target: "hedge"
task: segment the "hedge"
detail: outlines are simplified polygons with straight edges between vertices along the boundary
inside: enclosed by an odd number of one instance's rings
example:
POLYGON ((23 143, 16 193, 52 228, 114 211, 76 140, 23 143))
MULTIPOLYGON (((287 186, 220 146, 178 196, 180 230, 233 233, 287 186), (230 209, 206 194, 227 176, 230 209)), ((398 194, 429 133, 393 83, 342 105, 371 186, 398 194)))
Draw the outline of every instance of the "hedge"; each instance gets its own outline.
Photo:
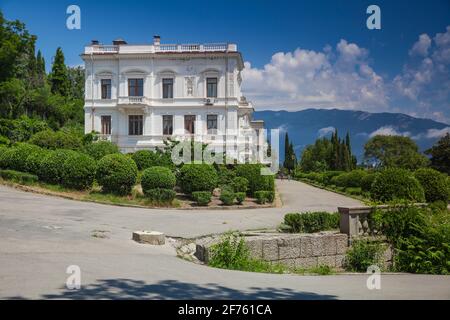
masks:
POLYGON ((39 179, 49 183, 54 183, 56 184, 61 183, 63 174, 63 165, 66 159, 71 155, 76 154, 76 152, 71 150, 59 149, 54 151, 48 152, 43 159, 40 166, 40 170, 38 173, 39 179))
POLYGON ((242 204, 244 201, 246 197, 246 193, 244 192, 236 192, 235 194, 237 203, 240 204, 242 204))
POLYGON ((441 201, 448 202, 449 196, 449 187, 447 181, 447 175, 443 174, 436 170, 429 168, 422 168, 415 171, 414 176, 420 183, 424 190, 426 202, 430 202, 441 201))
POLYGON ((5 169, 10 169, 18 171, 26 171, 26 160, 29 155, 33 152, 39 150, 40 148, 34 145, 29 144, 25 143, 19 143, 14 146, 5 150, 0 155, 0 168, 5 169))
POLYGON ((246 178, 249 183, 249 187, 247 193, 250 195, 254 195, 258 191, 274 191, 275 189, 274 179, 274 175, 262 175, 261 172, 263 165, 259 164, 241 164, 236 166, 236 172, 237 176, 246 178))
POLYGON ((101 185, 103 191, 122 195, 129 194, 136 182, 138 170, 134 161, 128 156, 121 154, 109 154, 102 158, 97 164, 96 177, 97 182, 101 185))
POLYGON ((275 196, 275 192, 273 191, 267 191, 263 190, 261 191, 256 191, 255 194, 256 202, 259 204, 264 204, 267 202, 273 203, 275 196))
POLYGON ((337 186, 342 187, 350 187, 354 188, 361 187, 361 183, 362 179, 368 174, 365 171, 361 170, 354 170, 349 172, 343 173, 337 176, 334 176, 331 180, 332 183, 337 186))
POLYGON ((302 213, 289 213, 285 215, 284 220, 284 224, 290 227, 290 231, 296 233, 310 233, 327 230, 336 229, 339 227, 339 214, 335 213, 331 214, 327 212, 306 212, 302 213))
POLYGON ((184 193, 189 194, 195 191, 211 191, 217 186, 218 178, 216 170, 211 165, 207 164, 184 164, 180 171, 179 180, 178 184, 182 189, 184 193))
POLYGON ((146 197, 147 197, 154 202, 160 204, 171 204, 174 199, 176 195, 175 191, 171 189, 159 188, 155 188, 146 191, 146 197))
POLYGON ((418 180, 406 169, 394 168, 389 168, 380 172, 373 182, 370 193, 371 198, 376 201, 385 202, 396 200, 406 200, 410 201, 423 202, 425 199, 424 191, 418 180))
POLYGON ((227 190, 222 190, 220 197, 220 201, 221 200, 223 205, 231 205, 233 204, 235 199, 236 199, 235 193, 227 190))
POLYGON ((26 159, 26 161, 25 165, 26 169, 25 171, 33 174, 39 175, 39 171, 40 172, 43 159, 48 155, 50 151, 49 150, 40 148, 40 150, 32 151, 34 152, 30 153, 26 159))
POLYGON ((96 167, 96 163, 94 159, 87 155, 80 153, 70 153, 66 158, 62 166, 62 177, 61 181, 64 186, 71 188, 83 190, 84 189, 89 189, 92 185, 94 180, 96 167))
POLYGON ((144 170, 141 177, 141 187, 145 195, 149 190, 158 188, 167 189, 171 189, 175 188, 176 180, 175 176, 170 169, 163 167, 156 166, 144 170))
POLYGON ((196 192, 192 192, 192 197, 197 204, 197 205, 202 206, 207 206, 211 201, 211 193, 208 191, 194 191, 196 192))
POLYGON ((29 143, 39 146, 43 148, 52 149, 67 149, 76 150, 81 148, 82 144, 82 139, 77 135, 69 133, 63 131, 59 131, 55 132, 51 130, 44 130, 37 133, 33 135, 29 141, 29 143))
POLYGON ((13 170, 0 170, 0 177, 4 179, 9 180, 23 184, 34 183, 38 181, 38 177, 35 175, 27 173, 17 171, 13 170))
POLYGON ((96 160, 99 160, 105 156, 109 154, 113 154, 121 152, 120 151, 117 145, 111 142, 107 141, 99 141, 95 142, 92 142, 85 146, 84 151, 87 154, 91 157, 96 160))

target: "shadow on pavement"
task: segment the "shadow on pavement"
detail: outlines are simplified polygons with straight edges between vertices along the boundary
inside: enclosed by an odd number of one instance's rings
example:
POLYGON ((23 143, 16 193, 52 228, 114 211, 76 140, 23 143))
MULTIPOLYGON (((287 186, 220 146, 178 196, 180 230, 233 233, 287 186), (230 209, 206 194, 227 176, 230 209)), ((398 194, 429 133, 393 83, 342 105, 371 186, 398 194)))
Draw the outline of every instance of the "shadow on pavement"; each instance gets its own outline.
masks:
MULTIPOLYGON (((297 292, 291 289, 285 288, 264 288, 254 287, 247 291, 242 291, 213 284, 200 285, 172 280, 166 280, 153 284, 147 284, 143 281, 127 279, 105 279, 93 284, 82 287, 80 290, 70 290, 63 288, 61 293, 42 295, 40 299, 77 299, 81 300, 86 299, 307 299, 312 300, 335 299, 337 297, 330 295, 321 295, 309 292, 297 292)), ((21 297, 10 297, 10 299, 21 299, 21 297)))

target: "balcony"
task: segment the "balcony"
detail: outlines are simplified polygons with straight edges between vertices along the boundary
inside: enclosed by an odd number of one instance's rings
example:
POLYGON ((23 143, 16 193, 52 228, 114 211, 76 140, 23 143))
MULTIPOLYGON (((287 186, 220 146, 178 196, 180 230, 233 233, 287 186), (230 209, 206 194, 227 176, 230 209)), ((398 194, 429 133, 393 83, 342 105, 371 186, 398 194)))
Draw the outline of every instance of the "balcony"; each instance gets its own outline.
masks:
POLYGON ((148 105, 149 103, 148 99, 146 97, 142 96, 122 96, 118 98, 118 104, 121 105, 148 105))
POLYGON ((226 52, 237 52, 237 45, 229 43, 213 43, 211 44, 160 44, 130 45, 126 44, 120 45, 107 45, 97 44, 86 46, 85 49, 84 54, 131 54, 154 53, 197 53, 195 52, 203 53, 226 52))

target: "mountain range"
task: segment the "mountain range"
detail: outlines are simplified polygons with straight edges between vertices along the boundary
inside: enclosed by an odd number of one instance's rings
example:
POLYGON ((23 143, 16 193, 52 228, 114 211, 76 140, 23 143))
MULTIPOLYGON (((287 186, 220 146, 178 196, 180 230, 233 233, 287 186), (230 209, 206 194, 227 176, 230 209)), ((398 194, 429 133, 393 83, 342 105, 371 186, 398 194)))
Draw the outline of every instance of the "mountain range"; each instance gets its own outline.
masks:
POLYGON ((424 151, 433 145, 441 136, 450 131, 450 125, 428 119, 416 118, 402 113, 373 113, 362 111, 331 109, 307 109, 293 112, 283 111, 255 111, 253 119, 264 120, 266 129, 280 129, 280 161, 283 161, 284 147, 284 136, 287 131, 290 139, 293 143, 296 154, 300 156, 302 151, 307 145, 312 144, 320 137, 329 137, 336 128, 340 137, 344 138, 348 131, 350 135, 353 153, 361 162, 364 152, 364 145, 369 138, 377 134, 410 136, 418 144, 420 151, 424 151))

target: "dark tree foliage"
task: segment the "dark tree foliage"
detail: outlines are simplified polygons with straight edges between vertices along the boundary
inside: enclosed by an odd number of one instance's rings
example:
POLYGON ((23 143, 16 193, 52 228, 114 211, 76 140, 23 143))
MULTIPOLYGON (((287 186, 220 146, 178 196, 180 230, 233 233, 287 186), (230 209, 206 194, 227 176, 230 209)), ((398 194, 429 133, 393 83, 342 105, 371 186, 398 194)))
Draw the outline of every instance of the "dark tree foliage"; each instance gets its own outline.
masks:
POLYGON ((37 37, 28 33, 24 24, 19 21, 7 21, 0 10, 0 135, 9 138, 11 142, 22 141, 27 138, 26 134, 21 133, 19 129, 25 124, 36 123, 35 120, 44 121, 48 126, 39 125, 34 128, 50 128, 56 130, 68 124, 72 125, 83 124, 84 118, 83 104, 84 88, 84 68, 67 68, 64 62, 64 55, 60 47, 56 52, 51 74, 47 76, 45 66, 45 60, 40 50, 36 50, 35 45, 37 37), (14 132, 9 131, 14 127, 14 132))
POLYGON ((448 133, 444 136, 435 144, 429 149, 425 151, 426 154, 431 155, 431 167, 439 171, 446 173, 450 176, 450 134, 448 133))
POLYGON ((349 133, 347 133, 345 140, 340 138, 336 129, 330 139, 324 137, 319 139, 312 145, 307 146, 304 150, 300 162, 300 166, 302 170, 307 172, 312 171, 323 171, 327 170, 346 171, 353 170, 356 166, 356 157, 352 155, 349 133))
POLYGON ((284 162, 283 167, 290 171, 294 169, 297 163, 297 159, 292 142, 289 140, 288 133, 286 133, 285 137, 285 141, 284 162))

